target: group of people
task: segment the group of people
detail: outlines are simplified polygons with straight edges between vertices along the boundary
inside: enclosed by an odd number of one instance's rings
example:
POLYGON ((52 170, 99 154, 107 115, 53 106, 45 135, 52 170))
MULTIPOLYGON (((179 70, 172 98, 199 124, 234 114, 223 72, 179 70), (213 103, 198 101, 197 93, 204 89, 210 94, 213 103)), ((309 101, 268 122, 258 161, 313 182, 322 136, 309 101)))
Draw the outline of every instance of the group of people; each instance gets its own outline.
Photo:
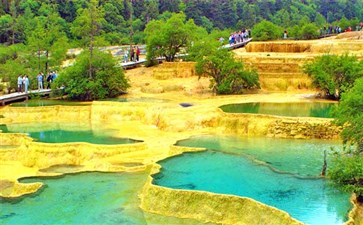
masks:
POLYGON ((128 62, 130 57, 130 61, 135 62, 135 61, 139 61, 140 57, 140 50, 138 46, 133 46, 132 48, 131 46, 131 50, 130 54, 127 48, 124 51, 124 63, 128 62))
MULTIPOLYGON (((349 32, 353 31, 353 28, 350 26, 347 28, 343 30, 342 29, 340 26, 335 26, 329 25, 331 26, 324 26, 324 27, 320 29, 320 35, 338 34, 344 32, 349 32)), ((359 31, 363 30, 363 22, 361 22, 355 26, 355 31, 359 31)))
MULTIPOLYGON (((320 35, 324 35, 337 34, 341 33, 342 31, 341 27, 337 26, 333 26, 331 25, 327 27, 325 25, 324 27, 320 29, 320 35)), ((351 31, 351 29, 349 26, 349 31, 351 31)), ((347 31, 346 29, 345 31, 347 31)))
POLYGON ((241 31, 235 32, 230 35, 229 38, 229 44, 231 45, 236 44, 242 42, 244 41, 242 40, 249 38, 250 35, 251 37, 250 30, 248 29, 244 29, 241 31))
POLYGON ((18 92, 23 92, 27 93, 28 91, 29 86, 30 84, 29 79, 27 75, 19 75, 17 80, 18 88, 18 92))
MULTIPOLYGON (((39 72, 36 76, 36 78, 38 85, 38 91, 44 89, 45 85, 44 84, 45 80, 47 83, 47 87, 45 88, 50 89, 51 87, 51 83, 55 80, 58 75, 57 76, 57 71, 52 71, 47 74, 46 78, 43 72, 39 72)), ((17 81, 18 88, 18 92, 23 92, 27 93, 29 89, 30 84, 30 80, 28 76, 29 75, 19 75, 17 81)))

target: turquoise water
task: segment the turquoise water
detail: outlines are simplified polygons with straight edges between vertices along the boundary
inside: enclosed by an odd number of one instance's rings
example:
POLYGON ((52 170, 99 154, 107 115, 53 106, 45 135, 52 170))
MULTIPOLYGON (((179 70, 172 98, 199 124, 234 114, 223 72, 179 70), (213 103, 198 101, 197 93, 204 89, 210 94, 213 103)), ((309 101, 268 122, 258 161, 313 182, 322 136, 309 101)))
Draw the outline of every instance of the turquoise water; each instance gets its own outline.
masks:
MULTIPOLYGON (((177 145, 192 145, 196 142, 198 147, 206 147, 214 149, 205 152, 189 153, 161 161, 162 168, 160 173, 154 175, 154 184, 177 189, 202 190, 217 193, 245 196, 286 211, 295 218, 305 223, 314 225, 327 224, 331 225, 343 223, 346 219, 347 214, 351 207, 349 200, 349 194, 341 192, 333 188, 323 179, 316 178, 317 167, 323 165, 308 158, 315 158, 314 154, 289 162, 295 157, 283 150, 277 156, 273 156, 281 149, 290 148, 282 145, 292 146, 290 151, 295 151, 294 147, 298 145, 302 152, 304 147, 300 147, 301 143, 294 140, 289 140, 285 143, 272 139, 264 140, 251 138, 249 144, 245 144, 244 139, 228 139, 209 136, 212 143, 208 143, 206 139, 201 138, 199 144, 196 136, 190 144, 187 139, 177 145), (281 145, 279 149, 266 151, 259 155, 258 153, 252 154, 264 145, 270 143, 272 149, 281 145), (254 142, 256 146, 251 152, 246 151, 248 146, 252 147, 254 142), (240 146, 225 151, 230 146, 237 145, 238 142, 240 146), (269 162, 262 163, 264 157, 268 158, 269 162), (275 167, 280 171, 287 173, 276 172, 275 167), (266 156, 270 155, 271 159, 266 156), (295 166, 299 168, 295 170, 295 166)), ((307 149, 315 144, 318 152, 320 147, 325 148, 327 143, 320 145, 317 141, 304 145, 307 149)), ((309 149, 304 153, 296 153, 300 155, 309 154, 309 149)))
POLYGON ((320 102, 297 102, 285 103, 255 102, 253 103, 248 103, 234 104, 224 105, 220 107, 224 112, 231 113, 243 113, 264 114, 281 116, 298 117, 310 117, 329 118, 333 118, 332 113, 335 107, 336 103, 320 102))
POLYGON ((89 105, 92 103, 90 102, 81 102, 71 101, 61 100, 43 99, 31 99, 23 102, 19 102, 10 104, 10 106, 15 107, 33 107, 52 106, 58 105, 73 106, 80 106, 89 105))
MULTIPOLYGON (((32 126, 42 127, 42 124, 17 124, 16 129, 12 130, 13 125, 9 128, 5 125, 1 125, 0 128, 4 133, 26 133, 36 141, 38 142, 51 143, 58 143, 81 142, 85 142, 95 144, 113 145, 118 144, 126 144, 140 142, 140 141, 127 138, 112 137, 113 133, 114 132, 106 130, 97 130, 97 132, 90 130, 77 130, 73 131, 54 128, 55 129, 40 131, 33 131, 32 126)), ((54 127, 59 127, 58 125, 54 127)))
MULTIPOLYGON (((191 147, 201 147, 213 150, 222 151, 226 153, 248 158, 252 159, 272 168, 277 171, 289 173, 304 177, 315 177, 320 175, 324 159, 324 151, 331 152, 330 149, 338 150, 342 147, 341 142, 337 141, 317 140, 302 140, 280 139, 260 137, 247 137, 221 136, 206 135, 202 136, 194 136, 185 140, 178 141, 176 145, 191 147)), ((329 165, 330 154, 327 154, 327 160, 329 165)))
POLYGON ((56 224, 81 225, 107 225, 120 224, 129 225, 164 224, 198 224, 192 220, 186 220, 144 213, 138 206, 140 203, 138 197, 138 192, 144 184, 148 175, 148 172, 130 173, 94 173, 83 173, 51 178, 32 178, 22 179, 21 182, 30 183, 39 181, 45 183, 45 187, 38 193, 11 201, 1 199, 0 204, 0 224, 19 225, 51 225, 56 224))

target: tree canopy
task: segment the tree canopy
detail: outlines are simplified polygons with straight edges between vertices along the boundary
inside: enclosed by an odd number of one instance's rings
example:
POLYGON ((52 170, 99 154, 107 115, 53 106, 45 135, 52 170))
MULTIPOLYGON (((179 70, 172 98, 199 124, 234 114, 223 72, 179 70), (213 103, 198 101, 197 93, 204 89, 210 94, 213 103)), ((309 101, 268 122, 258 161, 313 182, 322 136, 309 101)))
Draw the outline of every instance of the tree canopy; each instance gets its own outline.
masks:
MULTIPOLYGON (((104 14, 100 36, 110 44, 129 44, 131 36, 133 44, 145 41, 142 33, 147 24, 154 19, 160 19, 165 12, 175 13, 184 12, 187 20, 193 19, 196 25, 204 27, 209 31, 213 29, 223 29, 239 30, 245 28, 251 28, 264 20, 270 21, 284 30, 299 25, 302 20, 308 23, 314 23, 319 28, 330 24, 341 26, 343 30, 350 26, 353 28, 359 23, 359 19, 363 18, 363 1, 359 0, 341 1, 311 0, 259 0, 255 1, 247 0, 162 0, 99 0, 97 6, 104 14)), ((90 1, 82 0, 74 1, 26 0, 15 0, 11 1, 0 1, 0 43, 24 43, 28 35, 35 30, 35 21, 37 17, 45 16, 51 12, 56 12, 62 20, 58 21, 61 30, 67 34, 67 38, 75 45, 79 44, 79 35, 74 30, 80 23, 82 16, 82 11, 89 7, 90 1)))
POLYGON ((186 16, 182 13, 173 13, 171 17, 167 19, 153 20, 149 22, 145 29, 147 49, 147 57, 149 61, 154 60, 157 56, 161 56, 165 57, 166 61, 174 61, 176 54, 181 52, 181 50, 186 50, 193 42, 199 36, 207 33, 203 28, 200 28, 195 25, 193 20, 186 21, 186 16))
POLYGON ((304 72, 311 76, 313 80, 313 84, 317 87, 326 95, 330 98, 340 99, 341 94, 352 87, 356 79, 363 76, 363 61, 359 61, 355 56, 350 56, 346 54, 344 55, 325 55, 318 57, 311 63, 307 63, 304 67, 304 72))
POLYGON ((91 55, 89 50, 84 51, 76 60, 75 64, 72 66, 67 68, 55 81, 53 86, 58 87, 65 86, 65 91, 70 99, 85 100, 93 100, 102 99, 108 97, 115 97, 126 92, 126 90, 129 86, 128 82, 124 75, 122 68, 116 67, 117 63, 111 54, 99 51, 100 50, 95 49, 91 61, 91 55), (93 66, 93 75, 91 79, 89 76, 89 68, 91 63, 93 66))
POLYGON ((221 47, 221 43, 209 37, 205 37, 194 44, 190 51, 190 58, 197 62, 196 65, 196 72, 201 76, 206 75, 211 78, 211 87, 214 92, 218 94, 241 94, 245 89, 259 88, 259 81, 257 72, 253 70, 247 70, 244 66, 243 62, 235 59, 233 53, 224 48, 221 47))
POLYGON ((342 94, 342 98, 337 109, 335 122, 343 127, 343 130, 341 134, 345 147, 345 151, 336 154, 334 158, 333 163, 329 171, 329 175, 334 182, 345 190, 356 193, 358 202, 363 202, 363 94, 363 78, 356 79, 356 81, 352 89, 342 94))

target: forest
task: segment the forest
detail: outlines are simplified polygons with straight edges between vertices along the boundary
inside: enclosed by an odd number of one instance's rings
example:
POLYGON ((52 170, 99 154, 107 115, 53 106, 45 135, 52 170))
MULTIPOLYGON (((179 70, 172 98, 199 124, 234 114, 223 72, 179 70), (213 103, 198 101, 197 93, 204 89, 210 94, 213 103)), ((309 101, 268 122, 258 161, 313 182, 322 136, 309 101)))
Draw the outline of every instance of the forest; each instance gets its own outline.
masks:
MULTIPOLYGON (((193 19, 196 25, 204 27, 209 32, 216 30, 240 30, 246 28, 250 29, 262 21, 267 20, 284 29, 298 29, 303 24, 312 23, 319 27, 338 24, 343 30, 350 26, 354 29, 363 17, 363 0, 99 0, 98 5, 102 16, 99 28, 99 43, 104 45, 111 44, 117 44, 144 43, 144 35, 143 31, 147 23, 151 20, 169 16, 167 12, 184 12, 188 19, 193 19)), ((64 35, 71 47, 82 46, 81 32, 78 32, 84 9, 89 7, 89 0, 0 0, 0 43, 10 44, 19 43, 29 44, 43 34, 49 32, 55 35, 64 35)))

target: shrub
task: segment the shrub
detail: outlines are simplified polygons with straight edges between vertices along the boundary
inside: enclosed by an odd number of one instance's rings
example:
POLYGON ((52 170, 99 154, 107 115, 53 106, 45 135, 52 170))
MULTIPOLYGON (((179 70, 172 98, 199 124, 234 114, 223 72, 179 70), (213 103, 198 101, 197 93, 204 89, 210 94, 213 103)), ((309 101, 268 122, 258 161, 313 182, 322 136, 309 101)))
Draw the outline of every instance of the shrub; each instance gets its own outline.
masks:
POLYGON ((91 61, 90 51, 85 51, 77 58, 75 63, 73 66, 69 67, 57 78, 52 86, 59 87, 64 85, 69 98, 79 100, 91 100, 102 99, 110 97, 114 97, 124 93, 129 86, 128 82, 124 75, 122 68, 116 67, 117 63, 112 57, 111 54, 98 51, 99 50, 95 50, 91 61))
POLYGON ((308 74, 313 80, 313 86, 320 88, 323 94, 330 98, 336 99, 340 99, 341 94, 353 86, 354 81, 358 78, 363 76, 363 61, 358 61, 356 57, 345 54, 340 56, 334 55, 326 55, 316 58, 314 62, 304 65, 304 72, 308 74))
POLYGON ((253 30, 253 35, 254 39, 264 41, 269 40, 273 40, 281 38, 283 33, 283 28, 282 28, 277 25, 276 25, 269 21, 264 20, 254 26, 252 30, 253 30))

